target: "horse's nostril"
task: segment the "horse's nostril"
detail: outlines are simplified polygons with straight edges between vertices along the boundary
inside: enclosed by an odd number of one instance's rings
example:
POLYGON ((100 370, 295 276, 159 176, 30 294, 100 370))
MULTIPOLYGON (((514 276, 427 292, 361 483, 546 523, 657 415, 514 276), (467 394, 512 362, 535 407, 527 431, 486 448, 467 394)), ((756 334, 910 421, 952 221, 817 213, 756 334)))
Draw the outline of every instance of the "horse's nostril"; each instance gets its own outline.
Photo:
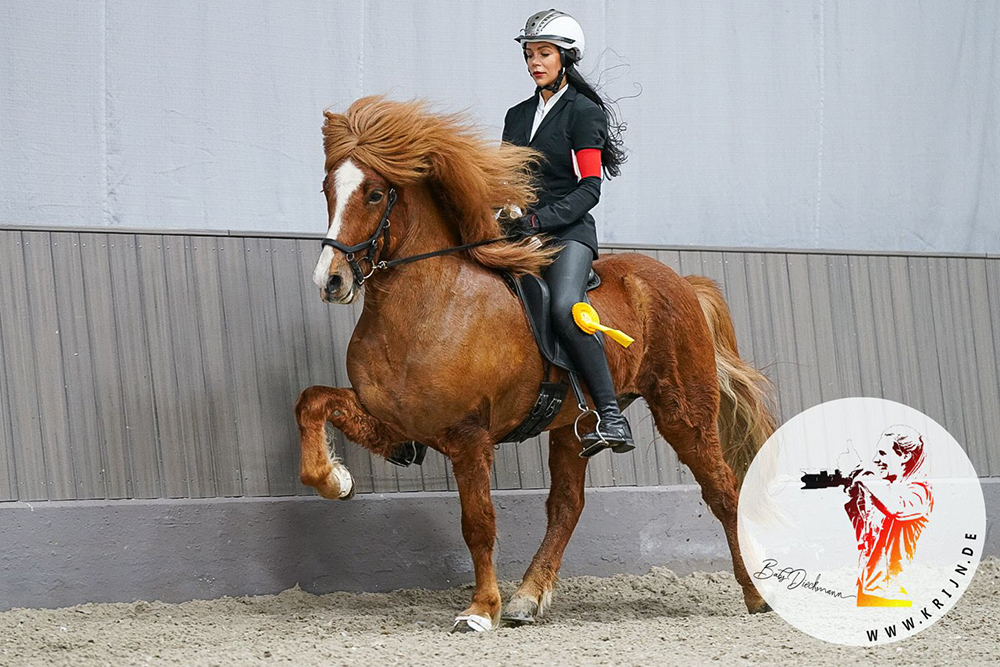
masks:
POLYGON ((342 282, 341 278, 338 274, 330 275, 327 284, 327 292, 331 294, 336 292, 340 289, 342 282))

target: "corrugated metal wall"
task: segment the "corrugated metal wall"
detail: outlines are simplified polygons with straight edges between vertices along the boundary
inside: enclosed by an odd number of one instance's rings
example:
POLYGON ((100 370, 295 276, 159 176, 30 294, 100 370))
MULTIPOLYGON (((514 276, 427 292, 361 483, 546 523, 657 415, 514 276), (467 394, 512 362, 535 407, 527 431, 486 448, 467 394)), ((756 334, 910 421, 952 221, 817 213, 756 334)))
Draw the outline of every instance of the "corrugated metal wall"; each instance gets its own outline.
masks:
MULTIPOLYGON (((313 239, 3 230, 0 234, 0 500, 253 496, 310 494, 297 480, 297 435, 291 407, 300 389, 312 384, 346 385, 345 349, 360 307, 322 305, 308 281, 318 251, 313 239)), ((782 421, 821 401, 848 396, 882 396, 916 407, 944 425, 962 443, 981 475, 1000 475, 1000 374, 1000 258, 897 256, 772 252, 643 250, 684 274, 703 274, 721 282, 732 310, 743 356, 764 369, 778 386, 782 421)), ((588 481, 591 486, 676 484, 694 481, 655 430, 641 400, 628 410, 640 446, 628 455, 604 455, 591 462, 588 481)), ((398 469, 343 441, 338 446, 364 492, 454 489, 446 459, 431 451, 423 468, 398 469)), ((496 488, 534 488, 547 486, 545 438, 499 449, 494 471, 496 488)))

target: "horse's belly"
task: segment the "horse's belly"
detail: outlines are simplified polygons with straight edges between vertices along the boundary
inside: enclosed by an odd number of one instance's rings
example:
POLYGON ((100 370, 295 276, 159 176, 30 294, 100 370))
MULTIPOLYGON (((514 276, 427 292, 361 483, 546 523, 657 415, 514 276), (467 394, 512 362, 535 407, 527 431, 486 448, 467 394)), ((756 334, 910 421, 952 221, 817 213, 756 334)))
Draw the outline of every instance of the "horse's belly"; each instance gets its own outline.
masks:
POLYGON ((348 372, 352 385, 366 409, 375 417, 391 425, 411 439, 430 438, 479 410, 492 407, 498 397, 525 378, 525 349, 510 339, 487 341, 480 340, 477 346, 452 345, 447 349, 440 345, 428 345, 421 350, 412 346, 397 346, 411 351, 404 359, 378 358, 364 345, 348 351, 348 372))

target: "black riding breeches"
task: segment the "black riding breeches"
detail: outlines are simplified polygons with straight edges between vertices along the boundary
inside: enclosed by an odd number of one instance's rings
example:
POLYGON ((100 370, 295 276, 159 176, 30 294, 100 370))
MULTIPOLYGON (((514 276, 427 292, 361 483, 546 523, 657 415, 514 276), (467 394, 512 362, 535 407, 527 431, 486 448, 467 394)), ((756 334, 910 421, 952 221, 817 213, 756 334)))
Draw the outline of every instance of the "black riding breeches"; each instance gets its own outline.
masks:
POLYGON ((575 303, 585 300, 586 283, 593 261, 593 252, 586 244, 573 240, 562 240, 563 248, 552 263, 544 270, 543 277, 550 290, 552 322, 556 331, 574 363, 582 375, 596 407, 616 403, 616 393, 604 350, 596 334, 588 334, 579 328, 572 317, 572 308, 575 303))

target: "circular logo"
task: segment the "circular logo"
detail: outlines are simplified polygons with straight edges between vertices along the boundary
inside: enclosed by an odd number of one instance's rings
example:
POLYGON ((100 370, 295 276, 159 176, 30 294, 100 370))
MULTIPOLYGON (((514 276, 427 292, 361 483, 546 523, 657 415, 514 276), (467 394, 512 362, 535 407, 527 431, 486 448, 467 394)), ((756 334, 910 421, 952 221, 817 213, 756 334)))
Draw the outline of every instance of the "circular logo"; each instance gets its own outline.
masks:
POLYGON ((859 646, 888 643, 911 637, 936 622, 954 605, 971 582, 979 562, 985 535, 985 503, 977 474, 963 449, 943 427, 916 409, 885 399, 857 397, 830 401, 804 411, 781 426, 764 445, 749 468, 740 493, 738 520, 741 555, 754 583, 769 605, 794 627, 817 638, 839 644, 859 646))

